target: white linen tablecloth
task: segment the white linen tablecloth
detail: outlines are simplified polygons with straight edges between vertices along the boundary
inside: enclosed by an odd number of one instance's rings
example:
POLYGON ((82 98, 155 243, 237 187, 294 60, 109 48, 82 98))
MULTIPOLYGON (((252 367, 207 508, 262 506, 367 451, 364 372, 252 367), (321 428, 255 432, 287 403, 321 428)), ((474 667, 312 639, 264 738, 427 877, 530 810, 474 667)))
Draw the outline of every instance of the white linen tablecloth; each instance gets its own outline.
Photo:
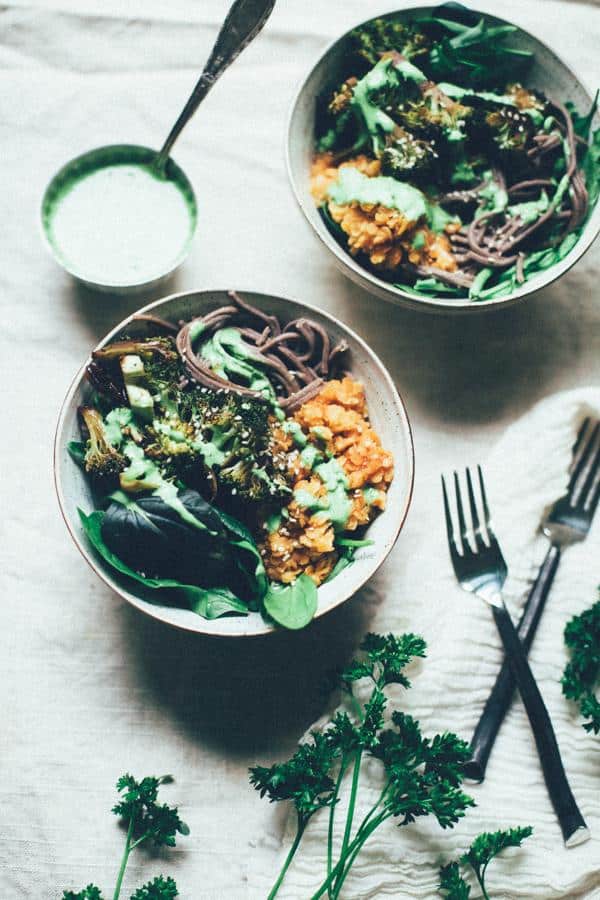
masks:
MULTIPOLYGON (((310 234, 292 200, 283 165, 284 122, 297 82, 326 43, 359 19, 384 10, 385 4, 355 0, 323 3, 280 0, 264 33, 223 78, 179 141, 175 156, 191 177, 199 197, 200 225, 192 256, 169 289, 235 286, 306 298, 336 313, 367 339, 388 365, 408 406, 415 434, 417 473, 413 507, 397 547, 377 577, 359 597, 301 634, 233 644, 203 640, 162 627, 131 610, 102 585, 79 557, 61 521, 52 486, 51 440, 62 396, 90 346, 141 301, 109 299, 78 289, 46 256, 36 223, 41 192, 50 176, 68 157, 99 144, 130 141, 158 145, 192 87, 227 7, 227 0, 126 0, 5 0, 0 10, 0 195, 2 202, 0 257, 2 416, 1 462, 0 747, 0 898, 59 898, 63 889, 97 882, 110 897, 123 839, 111 812, 117 775, 173 772, 177 780, 164 797, 178 804, 193 833, 158 859, 141 852, 131 860, 123 896, 159 871, 175 875, 183 900, 260 898, 276 871, 286 814, 260 800, 247 782, 247 766, 284 758, 327 704, 320 690, 323 674, 350 654, 366 629, 406 628, 425 634, 432 651, 408 698, 428 730, 444 724, 468 734, 499 656, 494 633, 489 631, 485 664, 468 698, 451 691, 467 665, 479 665, 465 634, 473 610, 451 583, 440 527, 439 472, 485 458, 503 431, 537 401, 559 390, 598 383, 600 372, 599 252, 597 246, 564 280, 520 306, 492 315, 446 318, 407 312, 378 302, 344 280, 310 234), (455 643, 442 634, 437 612, 443 595, 455 643), (449 692, 442 711, 427 699, 433 689, 449 692)), ((479 805, 450 836, 419 844, 420 830, 392 835, 382 843, 383 860, 366 855, 347 897, 432 895, 438 848, 464 847, 479 828, 533 820, 537 833, 516 861, 497 870, 504 897, 600 897, 597 843, 564 854, 535 764, 521 708, 514 708, 507 723, 526 764, 515 777, 504 761, 511 749, 501 737, 485 786, 476 789, 479 805)), ((559 578, 562 602, 544 622, 532 658, 586 814, 600 837, 597 800, 586 787, 592 769, 600 779, 598 741, 585 736, 572 719, 555 683, 564 660, 560 624, 592 600, 598 571, 597 538, 565 555, 559 578)), ((501 11, 553 44, 590 84, 597 83, 600 12, 596 5, 546 0, 508 0, 501 11)), ((555 483, 541 480, 524 520, 532 528, 555 483)), ((523 556, 514 556, 519 577, 530 570, 530 530, 523 530, 523 556)), ((291 879, 288 895, 304 900, 302 866, 291 879)), ((509 479, 529 460, 522 454, 507 463, 509 479)), ((494 491, 498 507, 504 486, 499 474, 494 491)), ((544 419, 562 435, 566 421, 544 419)))

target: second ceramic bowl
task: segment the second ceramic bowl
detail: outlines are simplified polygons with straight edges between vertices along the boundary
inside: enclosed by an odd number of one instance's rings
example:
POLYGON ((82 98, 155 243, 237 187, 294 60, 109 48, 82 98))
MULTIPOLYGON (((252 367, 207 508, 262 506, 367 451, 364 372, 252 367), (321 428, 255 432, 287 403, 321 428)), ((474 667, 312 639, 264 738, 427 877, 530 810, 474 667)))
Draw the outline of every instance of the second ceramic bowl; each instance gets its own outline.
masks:
MULTIPOLYGON (((315 141, 315 110, 318 97, 333 90, 342 80, 346 41, 350 32, 346 32, 325 50, 303 81, 291 108, 287 134, 287 165, 289 178, 298 203, 314 232, 328 250, 339 269, 353 281, 381 299, 422 311, 439 312, 474 312, 507 306, 548 285, 563 275, 580 259, 600 232, 600 203, 591 211, 579 240, 563 260, 534 276, 509 295, 500 299, 475 302, 437 298, 418 298, 381 279, 360 265, 335 239, 324 224, 310 192, 309 176, 315 141)), ((538 38, 520 28, 511 38, 511 44, 517 48, 530 51, 535 55, 527 74, 527 84, 564 101, 571 100, 579 110, 588 110, 593 102, 591 94, 565 62, 538 38)), ((434 6, 418 6, 376 17, 387 19, 393 18, 408 22, 440 10, 434 6)), ((473 11, 475 15, 492 25, 514 24, 495 16, 473 11)), ((595 125, 600 126, 600 117, 596 114, 595 125)))
MULTIPOLYGON (((364 385, 370 418, 385 447, 394 454, 395 475, 390 487, 385 511, 369 526, 368 535, 374 545, 362 549, 352 564, 319 588, 317 618, 348 600, 379 568, 391 550, 405 521, 412 495, 414 472, 414 452, 409 422, 404 405, 385 366, 362 339, 336 318, 304 303, 264 294, 239 291, 249 302, 285 322, 307 315, 324 327, 334 341, 345 339, 349 347, 349 371, 364 385)), ((228 617, 207 621, 189 610, 158 602, 140 585, 116 574, 90 547, 79 520, 78 507, 88 513, 94 506, 89 481, 68 454, 68 442, 80 439, 77 413, 78 407, 89 401, 92 390, 85 377, 88 358, 77 375, 66 396, 57 427, 54 459, 55 479, 59 502, 66 525, 79 550, 97 575, 125 600, 152 617, 186 630, 219 636, 242 637, 267 633, 274 630, 257 612, 245 617, 228 617)), ((200 316, 231 301, 225 290, 181 292, 153 303, 138 312, 151 313, 173 322, 200 316)), ((99 343, 101 347, 125 334, 148 334, 148 326, 132 316, 122 322, 99 343)))

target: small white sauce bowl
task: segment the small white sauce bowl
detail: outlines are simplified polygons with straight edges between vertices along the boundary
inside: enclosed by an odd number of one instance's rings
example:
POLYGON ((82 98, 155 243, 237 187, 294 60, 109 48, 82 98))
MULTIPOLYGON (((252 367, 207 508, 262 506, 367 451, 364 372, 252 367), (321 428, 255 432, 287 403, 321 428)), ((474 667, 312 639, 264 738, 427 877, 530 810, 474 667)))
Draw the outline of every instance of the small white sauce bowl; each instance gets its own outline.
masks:
POLYGON ((146 166, 151 165, 158 152, 142 145, 126 144, 115 144, 92 149, 70 160, 51 179, 43 195, 40 212, 41 231, 45 245, 58 264, 78 282, 96 291, 118 295, 136 294, 158 286, 171 276, 187 257, 190 251, 197 224, 197 204, 193 187, 182 169, 170 157, 166 166, 166 177, 174 182, 181 193, 189 210, 190 228, 188 235, 175 259, 170 261, 168 268, 148 278, 141 278, 124 282, 112 279, 110 275, 110 260, 106 261, 107 279, 87 278, 84 268, 78 269, 73 262, 66 259, 52 238, 52 217, 58 207, 58 203, 68 186, 87 174, 111 165, 129 164, 146 166))

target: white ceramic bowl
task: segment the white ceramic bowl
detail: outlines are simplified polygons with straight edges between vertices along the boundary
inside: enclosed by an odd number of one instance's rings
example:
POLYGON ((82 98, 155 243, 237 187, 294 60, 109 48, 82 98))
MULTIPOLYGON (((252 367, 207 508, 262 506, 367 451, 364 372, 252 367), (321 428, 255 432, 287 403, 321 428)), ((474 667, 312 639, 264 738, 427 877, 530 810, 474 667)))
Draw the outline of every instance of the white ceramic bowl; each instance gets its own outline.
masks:
MULTIPOLYGON (((291 108, 287 134, 287 163, 288 173, 298 204, 318 237, 330 252, 339 269, 353 281, 379 298, 416 309, 438 312, 464 312, 493 309, 513 303, 548 285, 563 275, 579 260, 600 232, 600 201, 588 218, 578 242, 562 261, 532 277, 506 297, 485 301, 462 301, 432 298, 419 299, 379 278, 361 266, 333 237, 322 220, 310 192, 309 175, 315 140, 314 128, 316 99, 324 92, 332 91, 340 83, 345 40, 349 37, 347 32, 327 48, 304 79, 291 108)), ((533 35, 521 29, 509 38, 513 46, 534 52, 534 60, 527 73, 526 85, 542 90, 562 101, 571 100, 580 111, 588 111, 592 102, 591 94, 569 67, 549 48, 533 35)), ((434 12, 436 6, 419 6, 379 16, 375 18, 399 18, 405 22, 434 12)), ((475 15, 494 25, 515 24, 495 16, 474 11, 475 15)), ((593 127, 600 126, 600 115, 596 114, 593 127)))
MULTIPOLYGON (((349 599, 377 570, 393 547, 407 515, 411 499, 414 474, 414 453, 410 427, 405 407, 384 365, 362 339, 334 317, 302 302, 250 292, 240 292, 249 302, 279 317, 284 323, 302 315, 311 317, 325 328, 334 340, 345 339, 349 346, 349 371, 364 384, 372 424, 381 437, 383 445, 394 453, 395 475, 389 490, 387 508, 369 527, 368 535, 375 543, 359 551, 353 564, 341 572, 335 579, 319 588, 318 617, 349 599)), ((245 617, 229 617, 208 621, 188 610, 161 603, 155 592, 149 591, 115 572, 91 548, 79 521, 77 507, 89 512, 93 507, 90 485, 84 474, 68 455, 68 441, 80 439, 77 418, 77 408, 88 401, 91 391, 85 377, 88 358, 75 378, 67 394, 59 418, 55 440, 54 463, 56 489, 61 510, 69 532, 86 561, 104 582, 132 605, 155 618, 178 627, 199 633, 232 637, 264 634, 274 630, 257 612, 245 617)), ((228 302, 226 290, 182 292, 152 303, 138 312, 150 312, 175 322, 201 315, 228 302)), ((148 326, 129 317, 106 336, 98 346, 103 346, 125 332, 147 334, 148 326)))

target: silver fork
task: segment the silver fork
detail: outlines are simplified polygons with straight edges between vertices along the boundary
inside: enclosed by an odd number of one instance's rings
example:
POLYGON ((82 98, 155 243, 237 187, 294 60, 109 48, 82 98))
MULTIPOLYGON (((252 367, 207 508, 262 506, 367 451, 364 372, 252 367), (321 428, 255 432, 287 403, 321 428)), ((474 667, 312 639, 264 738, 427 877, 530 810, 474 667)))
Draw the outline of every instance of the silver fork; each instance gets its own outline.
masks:
POLYGON ((547 788, 561 828, 566 847, 573 847, 587 840, 590 835, 567 780, 552 723, 527 659, 526 654, 502 597, 502 591, 507 575, 507 567, 492 526, 481 469, 478 465, 479 492, 484 524, 480 520, 470 469, 466 469, 466 477, 471 526, 466 521, 458 476, 454 472, 454 479, 459 537, 455 536, 445 480, 442 475, 444 507, 450 554, 456 576, 463 589, 480 597, 491 607, 507 658, 512 668, 532 729, 547 788))
MULTIPOLYGON (((530 648, 558 567, 563 549, 586 538, 600 500, 600 422, 586 418, 580 428, 573 448, 569 482, 565 494, 553 504, 541 523, 541 529, 550 542, 548 551, 529 593, 518 628, 518 634, 527 653, 530 648)), ((472 758, 465 768, 466 775, 478 781, 483 781, 490 754, 500 727, 514 695, 515 679, 509 663, 505 660, 476 727, 471 743, 472 758)))

